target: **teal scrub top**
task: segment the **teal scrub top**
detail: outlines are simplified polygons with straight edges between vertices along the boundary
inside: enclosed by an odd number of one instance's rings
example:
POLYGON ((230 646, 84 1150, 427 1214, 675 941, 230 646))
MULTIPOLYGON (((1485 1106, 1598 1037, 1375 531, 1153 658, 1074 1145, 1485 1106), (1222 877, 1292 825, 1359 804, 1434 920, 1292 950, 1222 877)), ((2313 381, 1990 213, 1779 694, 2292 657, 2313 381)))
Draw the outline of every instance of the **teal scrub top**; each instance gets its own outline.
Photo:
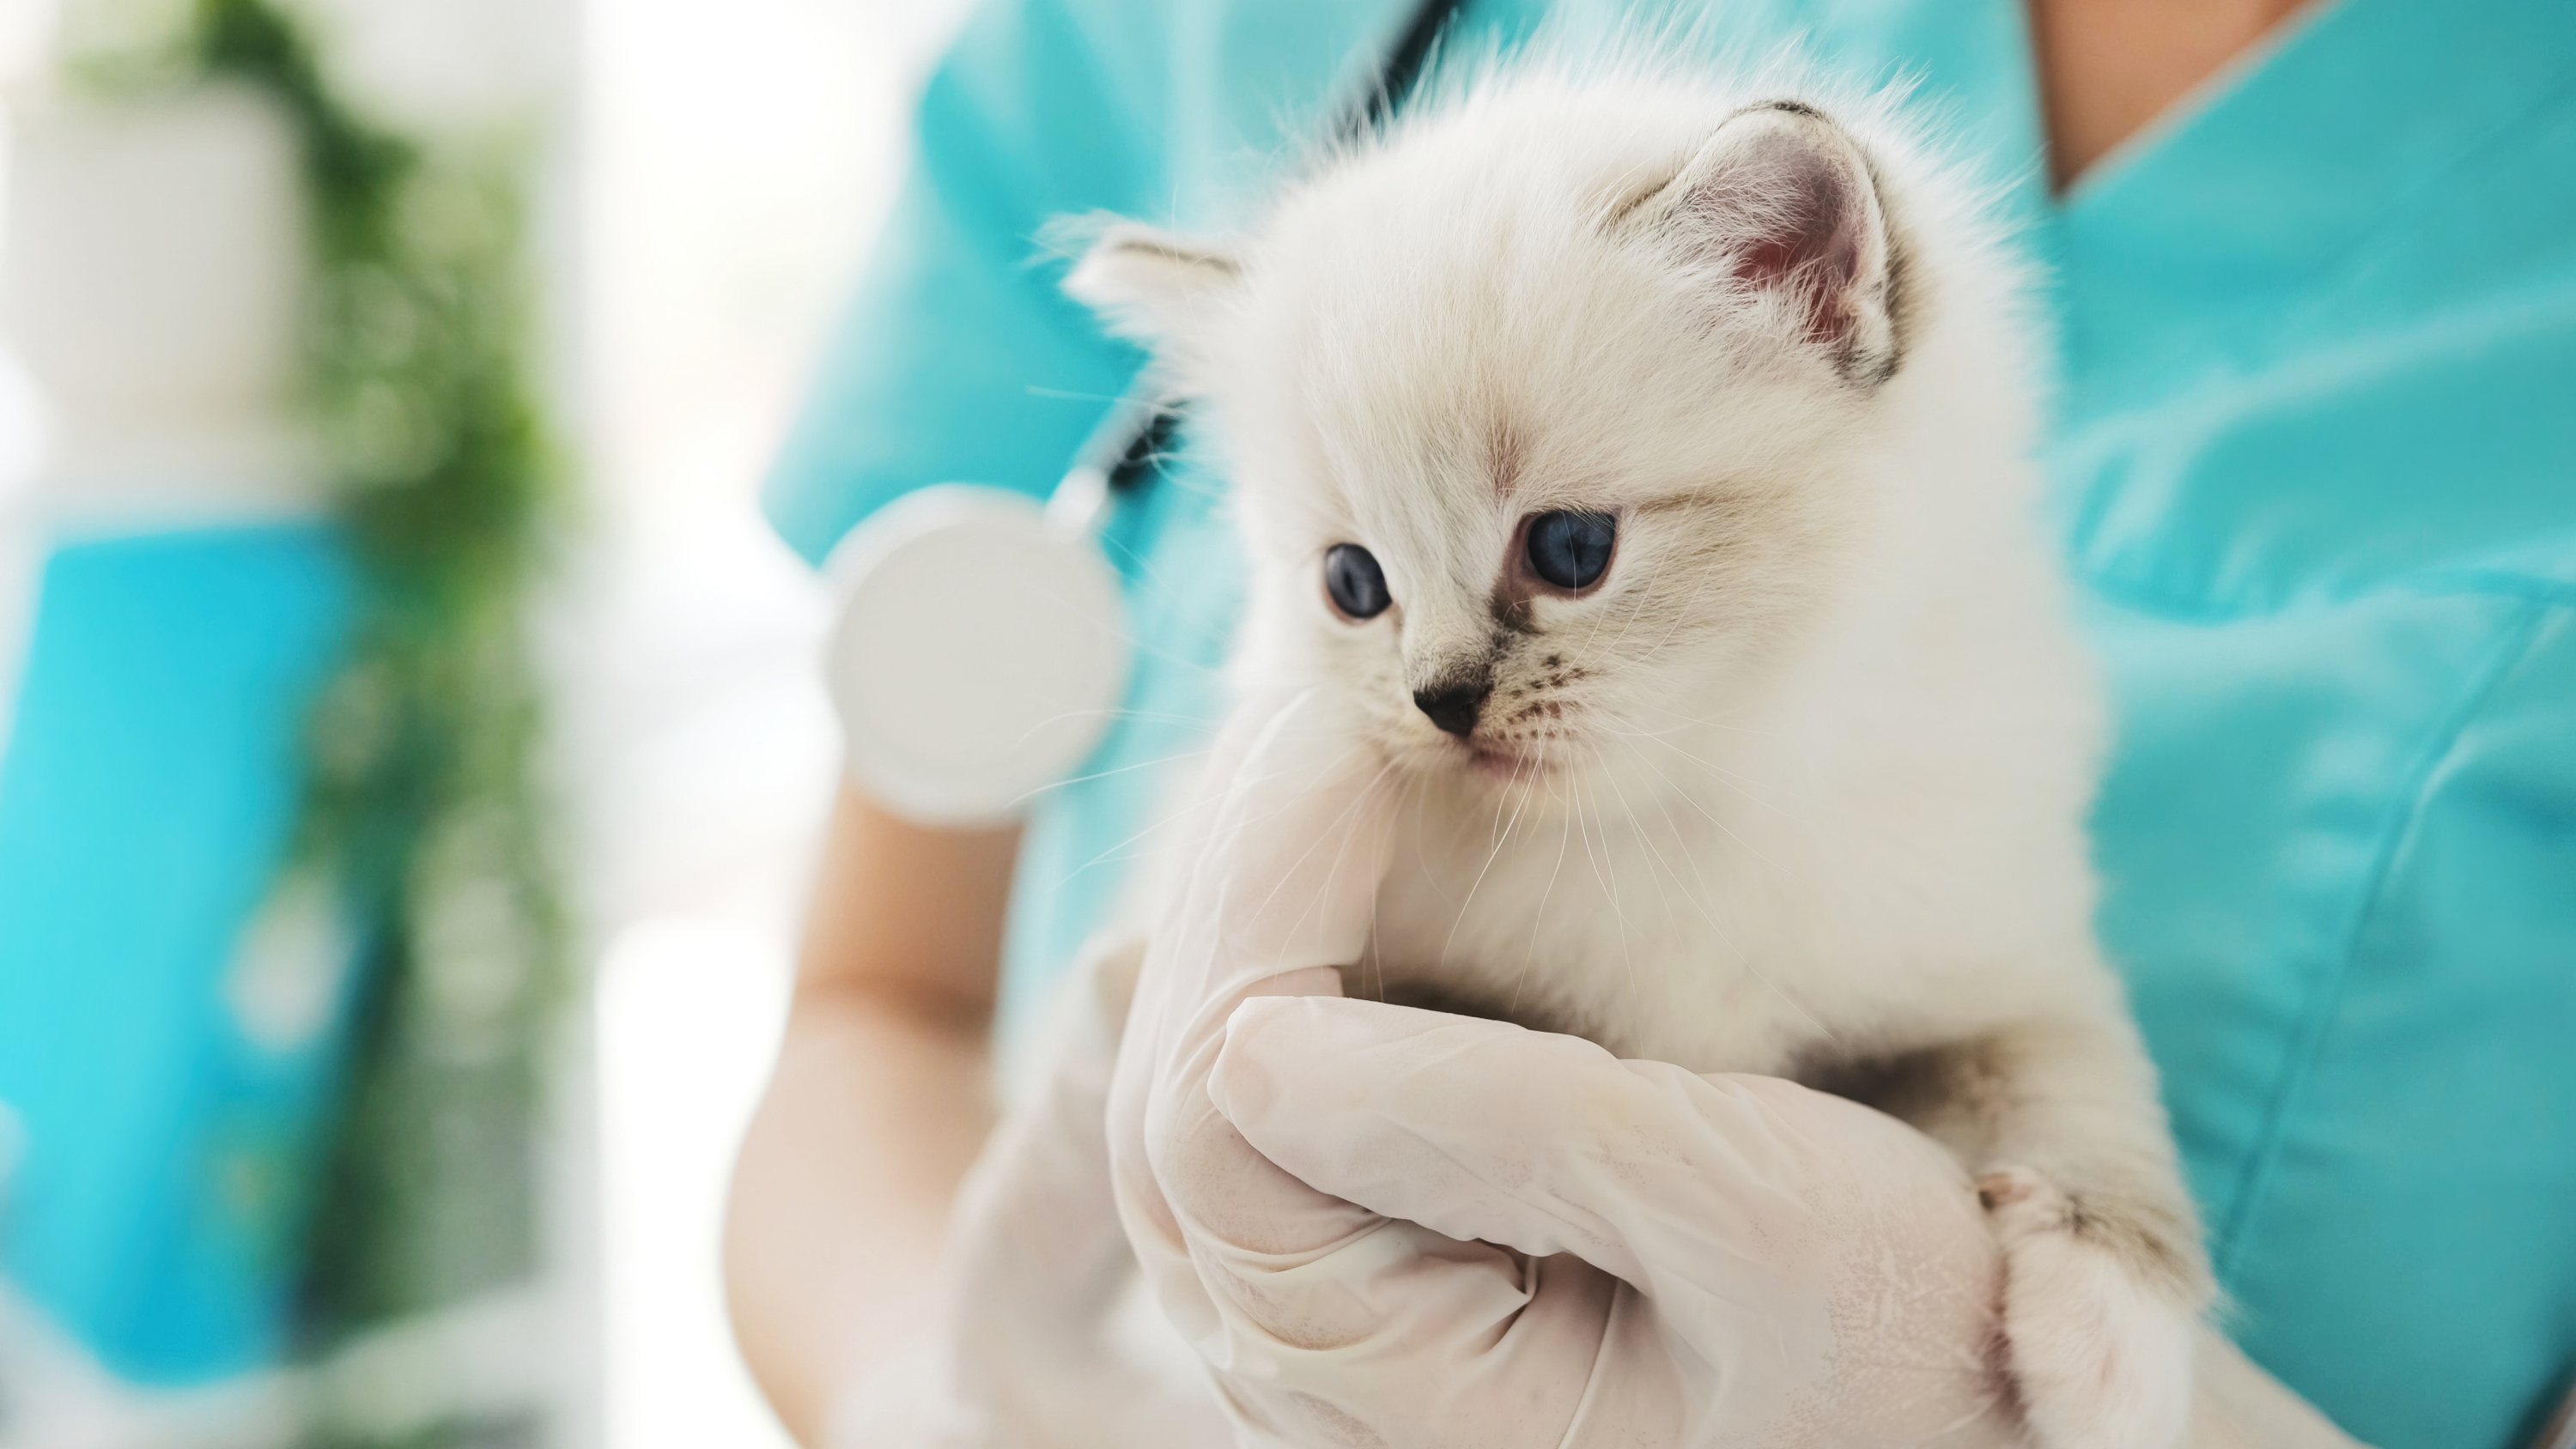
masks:
MULTIPOLYGON (((2383 1449, 2511 1449, 2576 1373, 2576 7, 2565 0, 2325 0, 2057 198, 2039 180, 2042 133, 2021 0, 1669 0, 1632 10, 1692 13, 1716 40, 1763 52, 1790 38, 1842 69, 1913 80, 1961 149, 2000 179, 2049 275, 2057 328, 2051 511, 2113 694, 2118 731, 2095 821, 2105 942, 2131 984, 2244 1347, 2353 1433, 2383 1449)), ((811 558, 892 496, 945 479, 1047 491, 1142 361, 1055 291, 1062 268, 1035 240, 1049 217, 1103 209, 1192 228, 1242 221, 1268 163, 1369 75, 1410 0, 986 0, 925 90, 911 179, 767 493, 776 527, 811 558)), ((1217 677, 1239 591, 1222 480, 1184 459, 1112 520, 1106 542, 1130 589, 1139 648, 1128 713, 1081 778, 1049 794, 1032 817, 1011 924, 1005 991, 1025 1001, 1094 927, 1153 822, 1158 763, 1193 751, 1222 706, 1217 677)), ((1537 22, 1545 0, 1484 0, 1461 23, 1509 42, 1537 22)))

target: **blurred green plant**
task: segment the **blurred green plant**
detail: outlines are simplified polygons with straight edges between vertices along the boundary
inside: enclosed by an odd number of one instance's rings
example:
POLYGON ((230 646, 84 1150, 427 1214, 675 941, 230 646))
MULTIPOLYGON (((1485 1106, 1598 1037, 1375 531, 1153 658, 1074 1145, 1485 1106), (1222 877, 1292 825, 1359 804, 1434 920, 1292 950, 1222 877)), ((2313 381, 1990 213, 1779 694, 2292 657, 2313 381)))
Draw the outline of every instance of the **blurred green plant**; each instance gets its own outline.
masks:
POLYGON ((349 653, 308 722, 308 789, 292 871, 320 872, 342 891, 365 956, 350 1075, 328 1165, 314 1201, 301 1311, 305 1352, 322 1354, 355 1330, 527 1278, 538 1265, 537 1142, 542 1130, 544 1060, 566 980, 567 925, 546 835, 536 759, 542 713, 526 622, 560 474, 540 421, 529 364, 532 310, 523 221, 526 145, 468 146, 395 134, 370 122, 336 93, 298 18, 268 0, 198 0, 187 27, 184 73, 249 85, 272 99, 292 127, 307 195, 311 262, 301 327, 307 396, 361 590, 349 653))

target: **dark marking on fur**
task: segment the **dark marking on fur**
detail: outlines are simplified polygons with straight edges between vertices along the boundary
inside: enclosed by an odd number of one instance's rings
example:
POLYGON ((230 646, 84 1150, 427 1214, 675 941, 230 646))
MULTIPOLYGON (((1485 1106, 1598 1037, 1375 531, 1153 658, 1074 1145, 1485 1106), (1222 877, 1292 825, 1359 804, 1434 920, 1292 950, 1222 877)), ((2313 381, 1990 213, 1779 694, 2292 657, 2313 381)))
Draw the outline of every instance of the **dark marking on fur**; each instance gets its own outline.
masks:
POLYGON ((2134 1196, 2065 1191, 2063 1224, 2066 1231, 2120 1262, 2132 1277, 2158 1288, 2179 1302, 2204 1301, 2211 1291, 2209 1271, 2196 1247, 2191 1224, 2176 1215, 2158 1210, 2134 1196))
MULTIPOLYGON (((2002 1132, 2017 1103, 2012 1048, 2005 1040, 1974 1039, 1871 1057, 1818 1059, 1802 1063, 1788 1074, 1805 1085, 1867 1105, 1906 1122, 1936 1140, 1974 1174, 1993 1170, 2002 1132)), ((2135 1277, 2188 1304, 2206 1300, 2210 1280, 2192 1223, 2147 1192, 2125 1191, 2116 1177, 2107 1184, 2053 1183, 2065 1201, 2063 1227, 2119 1260, 2135 1277)), ((1980 1196, 1989 1211, 2015 1204, 2024 1195, 1990 1179, 1980 1182, 1980 1196)))
POLYGON ((1117 253, 1153 257, 1174 263, 1219 271, 1230 277, 1240 276, 1241 269, 1235 259, 1220 252, 1191 250, 1162 241, 1140 237, 1126 237, 1112 242, 1111 250, 1117 253))
POLYGON ((1968 1042, 1860 1058, 1838 1057, 1803 1061, 1787 1074, 1805 1085, 1869 1106, 1923 1130, 1965 1161, 1981 1161, 1992 1147, 1990 1129, 2005 1086, 2000 1062, 1985 1042, 1968 1042))
MULTIPOLYGON (((1383 983, 1375 999, 1391 1004, 1516 1025, 1532 1030, 1582 1036, 1597 1040, 1598 1029, 1534 1005, 1525 997, 1515 1005, 1476 993, 1423 979, 1398 968, 1389 972, 1381 967, 1380 978, 1383 983)), ((1346 990, 1357 985, 1354 974, 1346 969, 1346 990)))
POLYGON ((1929 314, 1916 263, 1916 241, 1903 215, 1899 197, 1885 185, 1875 160, 1863 152, 1868 181, 1878 199, 1886 249, 1884 288, 1881 303, 1889 321, 1889 339, 1886 354, 1866 377, 1855 379, 1875 388, 1893 378, 1903 365, 1914 339, 1919 337, 1929 314))
POLYGON ((1498 584, 1489 604, 1490 615, 1506 636, 1530 636, 1540 632, 1536 621, 1531 597, 1512 593, 1505 584, 1498 584))
POLYGON ((1508 417, 1495 420, 1488 441, 1488 470, 1497 497, 1507 497, 1516 489, 1527 453, 1527 447, 1518 427, 1508 417))

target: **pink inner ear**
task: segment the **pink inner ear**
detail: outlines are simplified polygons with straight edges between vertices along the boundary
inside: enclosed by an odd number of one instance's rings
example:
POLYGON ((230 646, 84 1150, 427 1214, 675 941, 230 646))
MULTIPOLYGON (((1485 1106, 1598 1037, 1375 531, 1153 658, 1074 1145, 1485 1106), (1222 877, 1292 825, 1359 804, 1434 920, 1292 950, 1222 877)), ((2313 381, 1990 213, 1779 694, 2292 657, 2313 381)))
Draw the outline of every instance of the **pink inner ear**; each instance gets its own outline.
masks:
MULTIPOLYGON (((1764 231, 1742 241, 1735 252, 1734 271, 1737 278, 1760 288, 1792 288, 1808 309, 1808 339, 1825 345, 1841 341, 1857 322, 1849 294, 1859 272, 1861 207, 1845 176, 1829 159, 1792 144, 1773 146, 1754 163, 1763 174, 1752 186, 1739 181, 1738 197, 1758 189, 1764 231)), ((1734 218, 1739 226, 1755 218, 1734 218)))

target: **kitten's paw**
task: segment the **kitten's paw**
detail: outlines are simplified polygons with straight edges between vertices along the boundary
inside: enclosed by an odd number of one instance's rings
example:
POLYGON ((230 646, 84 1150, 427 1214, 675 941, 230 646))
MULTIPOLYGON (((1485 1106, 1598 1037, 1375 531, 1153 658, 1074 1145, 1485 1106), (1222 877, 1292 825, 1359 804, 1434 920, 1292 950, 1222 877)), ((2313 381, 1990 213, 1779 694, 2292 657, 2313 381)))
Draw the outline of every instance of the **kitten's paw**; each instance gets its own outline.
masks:
POLYGON ((2045 1449, 2171 1449, 2182 1437, 2191 1410, 2191 1369, 2196 1313, 2160 1289, 2087 1225, 2075 1205, 2044 1179, 2025 1169, 2005 1167, 1980 1180, 1979 1190, 2006 1256, 2004 1320, 2009 1365, 2033 1439, 2045 1449))

